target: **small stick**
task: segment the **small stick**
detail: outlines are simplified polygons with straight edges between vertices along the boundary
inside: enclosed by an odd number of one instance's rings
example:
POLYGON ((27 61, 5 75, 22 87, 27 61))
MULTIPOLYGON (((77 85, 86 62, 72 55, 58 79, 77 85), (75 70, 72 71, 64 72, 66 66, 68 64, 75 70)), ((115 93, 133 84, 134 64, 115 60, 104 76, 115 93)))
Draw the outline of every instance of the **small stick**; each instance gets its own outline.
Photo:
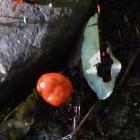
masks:
POLYGON ((99 103, 99 100, 97 101, 96 102, 90 109, 84 117, 80 122, 74 131, 75 132, 70 133, 73 135, 77 133, 83 124, 84 124, 88 117, 95 108, 99 103))
MULTIPOLYGON (((139 46, 130 60, 126 68, 126 70, 119 83, 119 85, 120 87, 123 83, 131 68, 136 58, 140 52, 140 47, 139 46)), ((139 31, 137 27, 136 28, 136 33, 138 37, 139 44, 140 46, 140 41, 139 31)))
POLYGON ((140 47, 138 48, 137 49, 129 62, 126 68, 126 70, 119 83, 119 85, 122 85, 124 81, 132 66, 136 58, 140 52, 140 47))
POLYGON ((83 124, 84 124, 88 117, 95 108, 100 102, 98 99, 96 102, 90 109, 86 114, 83 119, 82 119, 78 125, 75 130, 66 136, 65 135, 62 139, 61 137, 61 140, 67 140, 72 139, 72 138, 79 130, 83 124))
POLYGON ((5 116, 3 120, 6 121, 10 116, 16 112, 17 108, 16 106, 14 109, 5 116))
POLYGON ((138 82, 136 83, 127 85, 130 87, 136 87, 140 86, 140 82, 138 82))
MULTIPOLYGON (((120 87, 122 85, 131 68, 136 58, 140 52, 140 40, 139 31, 137 27, 136 28, 136 32, 138 39, 139 46, 132 57, 129 61, 128 66, 127 64, 126 70, 124 74, 120 80, 118 84, 120 87)), ((109 105, 106 110, 108 113, 108 111, 110 107, 111 106, 112 106, 113 101, 114 103, 114 98, 115 98, 117 94, 115 94, 111 100, 111 103, 110 101, 109 105)))

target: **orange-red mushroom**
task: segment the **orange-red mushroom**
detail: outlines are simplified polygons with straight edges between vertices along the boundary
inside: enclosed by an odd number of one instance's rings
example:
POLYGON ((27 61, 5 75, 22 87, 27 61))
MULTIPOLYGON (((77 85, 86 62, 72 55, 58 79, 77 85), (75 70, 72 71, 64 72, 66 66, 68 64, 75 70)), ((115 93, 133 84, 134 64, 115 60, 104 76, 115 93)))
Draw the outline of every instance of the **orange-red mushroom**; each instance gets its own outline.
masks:
POLYGON ((34 0, 11 0, 16 4, 20 4, 24 2, 31 4, 35 4, 36 1, 34 0))
POLYGON ((45 101, 52 105, 57 107, 65 104, 69 99, 73 91, 73 87, 71 82, 68 78, 63 75, 59 73, 49 73, 42 75, 39 79, 37 83, 37 87, 36 87, 39 94, 45 101))
POLYGON ((14 3, 19 4, 23 2, 23 0, 13 0, 14 3))

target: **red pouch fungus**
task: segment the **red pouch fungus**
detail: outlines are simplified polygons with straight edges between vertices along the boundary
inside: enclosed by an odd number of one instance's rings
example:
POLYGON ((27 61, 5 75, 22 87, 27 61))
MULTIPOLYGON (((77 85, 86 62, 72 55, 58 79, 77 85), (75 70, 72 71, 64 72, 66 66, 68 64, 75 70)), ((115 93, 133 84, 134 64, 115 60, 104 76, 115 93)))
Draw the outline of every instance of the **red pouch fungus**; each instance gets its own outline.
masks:
POLYGON ((72 93, 73 89, 72 83, 71 82, 68 78, 63 75, 59 73, 48 73, 43 75, 42 75, 39 79, 37 83, 37 87, 36 87, 39 94, 45 101, 54 106, 58 106, 57 107, 62 105, 66 103, 69 99, 72 93))
POLYGON ((19 4, 23 2, 23 0, 13 0, 14 3, 19 4))

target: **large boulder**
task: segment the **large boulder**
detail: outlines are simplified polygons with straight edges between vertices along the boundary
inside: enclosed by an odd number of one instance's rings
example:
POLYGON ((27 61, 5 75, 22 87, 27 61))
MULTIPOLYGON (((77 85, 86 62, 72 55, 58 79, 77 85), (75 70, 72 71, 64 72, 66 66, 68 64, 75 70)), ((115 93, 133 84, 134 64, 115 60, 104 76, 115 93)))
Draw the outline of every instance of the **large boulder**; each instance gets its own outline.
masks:
POLYGON ((9 98, 13 97, 12 95, 15 93, 21 94, 21 92, 34 84, 35 78, 45 71, 52 67, 63 63, 71 47, 74 42, 77 35, 80 30, 91 14, 93 14, 93 9, 94 9, 92 0, 55 0, 51 3, 47 0, 43 3, 38 1, 38 3, 33 5, 28 3, 15 4, 10 0, 0 0, 0 103, 2 103, 9 98))

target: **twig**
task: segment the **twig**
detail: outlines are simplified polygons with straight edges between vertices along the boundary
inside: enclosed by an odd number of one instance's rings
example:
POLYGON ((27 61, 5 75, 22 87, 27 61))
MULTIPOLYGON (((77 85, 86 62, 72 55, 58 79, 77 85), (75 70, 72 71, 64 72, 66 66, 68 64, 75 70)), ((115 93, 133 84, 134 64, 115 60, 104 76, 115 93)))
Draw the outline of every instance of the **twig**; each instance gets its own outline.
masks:
POLYGON ((140 52, 140 47, 138 48, 137 49, 129 62, 126 68, 126 70, 119 83, 119 86, 123 84, 123 83, 131 68, 136 58, 140 52))
POLYGON ((72 139, 72 138, 79 130, 83 124, 84 124, 88 117, 95 108, 100 102, 98 99, 96 102, 90 109, 86 114, 83 119, 82 119, 78 125, 75 130, 68 135, 63 137, 63 138, 60 139, 62 140, 68 140, 72 139))
POLYGON ((16 106, 15 108, 4 117, 3 121, 6 121, 10 116, 16 112, 17 108, 16 106))
POLYGON ((138 82, 136 83, 130 84, 127 86, 132 87, 136 87, 140 86, 140 82, 138 82))
MULTIPOLYGON (((117 87, 121 86, 123 83, 131 68, 136 58, 140 52, 140 40, 139 31, 137 27, 136 28, 136 32, 138 39, 138 44, 139 42, 138 46, 139 45, 137 49, 132 57, 129 61, 128 66, 127 64, 126 70, 123 75, 119 82, 117 87)), ((117 95, 118 94, 114 94, 114 95, 109 104, 107 108, 106 107, 106 111, 107 113, 110 107, 111 107, 113 102, 114 102, 114 100, 117 95)))
POLYGON ((76 134, 79 130, 83 124, 84 124, 88 117, 95 108, 99 103, 99 100, 97 101, 96 102, 90 109, 84 117, 80 122, 74 131, 73 133, 72 131, 72 135, 76 134))
POLYGON ((138 41, 139 45, 137 49, 132 57, 129 62, 126 68, 126 70, 121 79, 119 83, 119 85, 120 87, 123 83, 131 68, 136 58, 140 52, 140 40, 139 31, 137 27, 136 28, 136 33, 138 37, 138 39, 139 43, 138 41))

